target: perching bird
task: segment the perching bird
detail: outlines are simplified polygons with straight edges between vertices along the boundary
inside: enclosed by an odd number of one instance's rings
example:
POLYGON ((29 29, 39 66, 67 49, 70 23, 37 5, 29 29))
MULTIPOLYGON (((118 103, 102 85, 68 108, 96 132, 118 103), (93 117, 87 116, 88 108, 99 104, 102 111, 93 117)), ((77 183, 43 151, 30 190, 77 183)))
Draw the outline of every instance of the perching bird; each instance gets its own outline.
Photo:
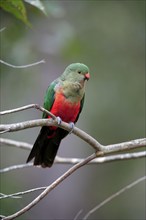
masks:
MULTIPOLYGON (((49 111, 62 120, 68 123, 73 122, 71 123, 76 123, 82 110, 84 102, 85 92, 85 83, 90 77, 89 70, 87 66, 81 63, 73 63, 67 67, 62 75, 51 83, 47 90, 45 97, 44 104, 44 108, 49 111)), ((28 162, 34 158, 34 165, 40 165, 43 167, 51 167, 53 163, 59 147, 61 141, 64 137, 68 135, 69 132, 63 129, 56 127, 52 126, 49 127, 44 125, 41 129, 39 134, 34 144, 27 161, 28 162)), ((43 113, 43 118, 51 118, 44 113, 43 113)))

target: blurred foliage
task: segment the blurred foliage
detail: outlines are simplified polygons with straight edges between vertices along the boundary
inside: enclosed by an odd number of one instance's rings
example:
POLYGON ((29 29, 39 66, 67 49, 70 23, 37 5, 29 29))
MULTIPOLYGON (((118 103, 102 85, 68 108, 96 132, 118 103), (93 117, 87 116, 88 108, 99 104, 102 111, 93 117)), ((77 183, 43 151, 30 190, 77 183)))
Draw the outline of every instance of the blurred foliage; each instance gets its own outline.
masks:
MULTIPOLYGON (((45 59, 46 64, 24 69, 13 69, 1 64, 1 110, 14 108, 32 103, 43 104, 44 93, 51 81, 58 77, 69 63, 76 62, 82 62, 89 66, 91 77, 87 85, 85 104, 77 126, 86 131, 103 144, 116 143, 144 137, 145 133, 145 1, 64 1, 41 1, 48 16, 45 16, 29 4, 24 4, 32 27, 31 29, 13 16, 1 10, 1 29, 5 27, 5 30, 0 33, 1 41, 1 59, 15 65, 22 65, 45 59)), ((19 219, 73 219, 80 209, 85 213, 116 191, 145 174, 145 159, 122 161, 94 166, 86 166, 79 170, 51 193, 39 204, 19 219)), ((113 219, 128 220, 145 219, 145 185, 141 183, 102 208, 91 217, 95 219, 113 219)), ((35 168, 19 170, 1 176, 1 192, 10 193, 44 185, 48 185, 68 169, 69 165, 55 165, 50 169, 44 170, 35 168)), ((90 147, 72 134, 62 142, 58 154, 65 157, 84 157, 93 151, 90 147)), ((29 152, 9 147, 1 146, 1 166, 4 167, 25 162, 29 152)), ((1 207, 2 215, 13 213, 22 207, 35 197, 38 193, 26 196, 19 200, 4 200, 1 207)), ((34 110, 29 110, 0 118, 2 122, 8 123, 27 120, 41 117, 41 113, 34 110)), ((34 143, 38 134, 39 128, 14 133, 4 134, 3 137, 34 143)))
POLYGON ((26 2, 31 5, 37 8, 45 14, 46 14, 45 8, 43 4, 40 0, 23 0, 25 1, 19 0, 1 0, 0 3, 0 7, 7 12, 11 13, 12 14, 18 19, 19 19, 29 26, 31 26, 29 22, 27 17, 26 8, 23 2, 26 2))

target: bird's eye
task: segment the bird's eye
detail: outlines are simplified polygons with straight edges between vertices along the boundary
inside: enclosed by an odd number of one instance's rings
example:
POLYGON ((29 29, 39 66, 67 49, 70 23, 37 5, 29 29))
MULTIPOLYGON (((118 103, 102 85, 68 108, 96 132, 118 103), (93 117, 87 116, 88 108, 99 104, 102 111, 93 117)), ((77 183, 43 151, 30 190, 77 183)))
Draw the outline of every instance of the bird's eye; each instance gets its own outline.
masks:
POLYGON ((81 74, 81 71, 78 71, 79 74, 81 74))

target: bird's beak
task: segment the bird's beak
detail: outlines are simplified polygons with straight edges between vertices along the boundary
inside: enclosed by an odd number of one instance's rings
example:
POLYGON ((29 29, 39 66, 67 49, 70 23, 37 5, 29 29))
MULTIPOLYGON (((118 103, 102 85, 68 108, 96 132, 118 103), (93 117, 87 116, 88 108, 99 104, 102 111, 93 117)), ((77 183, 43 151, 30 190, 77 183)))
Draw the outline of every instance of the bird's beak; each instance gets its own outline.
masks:
POLYGON ((89 80, 90 76, 90 73, 86 73, 85 76, 85 80, 89 80))

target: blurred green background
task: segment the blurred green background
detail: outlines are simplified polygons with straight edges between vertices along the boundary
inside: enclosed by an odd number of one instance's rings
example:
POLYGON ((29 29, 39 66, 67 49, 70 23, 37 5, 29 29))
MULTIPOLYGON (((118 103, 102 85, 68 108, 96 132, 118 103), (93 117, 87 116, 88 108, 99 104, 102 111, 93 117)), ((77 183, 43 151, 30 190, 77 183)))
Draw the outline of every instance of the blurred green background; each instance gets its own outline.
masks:
MULTIPOLYGON (((15 69, 1 64, 1 88, 0 92, 1 104, 1 110, 10 109, 33 103, 43 104, 43 98, 48 85, 63 72, 67 65, 74 62, 82 62, 89 66, 91 77, 86 88, 86 98, 84 108, 77 126, 87 132, 103 144, 117 143, 144 137, 145 133, 145 1, 42 1, 49 16, 44 15, 39 11, 26 3, 29 21, 33 24, 31 29, 8 13, 1 11, 1 28, 6 27, 4 31, 0 33, 1 41, 1 59, 15 65, 24 65, 45 59, 45 64, 23 69, 15 69)), ((92 208, 123 187, 145 174, 145 159, 129 160, 89 166, 85 166, 68 178, 39 203, 24 215, 18 218, 22 220, 27 219, 73 219, 79 210, 83 210, 80 219, 92 208)), ((113 200, 93 214, 89 219, 97 219, 140 220, 145 219, 145 184, 142 182, 113 200)), ((34 167, 10 172, 1 175, 1 192, 7 194, 21 191, 36 187, 49 185, 68 169, 70 165, 55 165, 50 169, 39 169, 34 167)), ((74 135, 69 135, 61 144, 58 155, 65 157, 85 157, 93 152, 92 148, 74 135)), ((1 167, 25 163, 29 152, 11 147, 1 146, 1 167)), ((1 214, 6 215, 12 214, 22 208, 40 193, 36 192, 25 196, 21 199, 6 199, 1 202, 1 214)), ((1 123, 12 123, 32 119, 41 118, 41 112, 34 110, 25 111, 1 117, 1 123)), ((40 127, 12 133, 3 134, 2 137, 8 138, 33 144, 38 134, 40 127)))

